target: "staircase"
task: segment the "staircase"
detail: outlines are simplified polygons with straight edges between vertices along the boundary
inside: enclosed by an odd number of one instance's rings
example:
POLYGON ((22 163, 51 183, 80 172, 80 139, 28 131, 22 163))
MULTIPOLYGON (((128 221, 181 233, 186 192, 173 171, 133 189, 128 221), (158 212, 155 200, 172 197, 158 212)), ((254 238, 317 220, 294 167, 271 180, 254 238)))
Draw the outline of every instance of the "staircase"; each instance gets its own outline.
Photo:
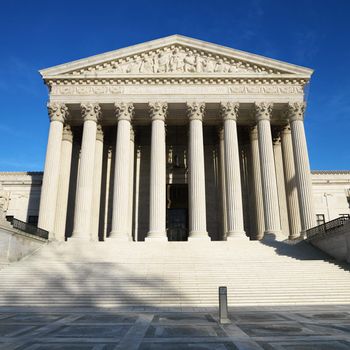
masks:
POLYGON ((257 241, 239 240, 227 242, 180 242, 155 243, 141 242, 85 242, 51 243, 29 257, 0 270, 0 306, 33 306, 98 307, 135 306, 181 307, 202 306, 217 306, 217 286, 228 286, 229 306, 350 304, 350 276, 348 268, 330 261, 319 251, 303 242, 293 245, 277 240, 267 239, 262 242, 257 241))

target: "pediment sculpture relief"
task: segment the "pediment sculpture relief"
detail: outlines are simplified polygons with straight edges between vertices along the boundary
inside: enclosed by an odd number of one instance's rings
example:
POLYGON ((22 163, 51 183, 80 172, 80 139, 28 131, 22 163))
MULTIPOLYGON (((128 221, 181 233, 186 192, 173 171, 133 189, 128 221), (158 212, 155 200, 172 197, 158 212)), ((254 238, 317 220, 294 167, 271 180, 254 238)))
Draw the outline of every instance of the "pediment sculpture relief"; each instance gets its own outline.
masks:
POLYGON ((248 73, 271 74, 271 73, 280 74, 281 72, 265 67, 255 65, 245 62, 236 60, 222 56, 214 55, 210 53, 200 52, 197 50, 179 46, 172 46, 116 60, 85 69, 72 73, 81 73, 85 71, 97 71, 103 73, 138 74, 161 74, 168 73, 172 74, 181 73, 248 73))

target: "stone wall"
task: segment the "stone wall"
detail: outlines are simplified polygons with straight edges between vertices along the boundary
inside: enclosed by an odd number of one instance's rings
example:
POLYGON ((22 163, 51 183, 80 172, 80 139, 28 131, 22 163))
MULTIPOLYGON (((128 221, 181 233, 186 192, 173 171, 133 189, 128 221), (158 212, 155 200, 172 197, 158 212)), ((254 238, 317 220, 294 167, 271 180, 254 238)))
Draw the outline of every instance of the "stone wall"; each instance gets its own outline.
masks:
POLYGON ((311 244, 325 252, 329 255, 340 261, 346 261, 350 263, 350 222, 346 222, 342 227, 338 228, 333 232, 328 234, 323 237, 316 237, 310 240, 311 244))
POLYGON ((38 237, 37 237, 23 233, 13 228, 7 223, 0 223, 0 262, 11 262, 19 260, 27 255, 32 253, 47 243, 47 241, 38 237))

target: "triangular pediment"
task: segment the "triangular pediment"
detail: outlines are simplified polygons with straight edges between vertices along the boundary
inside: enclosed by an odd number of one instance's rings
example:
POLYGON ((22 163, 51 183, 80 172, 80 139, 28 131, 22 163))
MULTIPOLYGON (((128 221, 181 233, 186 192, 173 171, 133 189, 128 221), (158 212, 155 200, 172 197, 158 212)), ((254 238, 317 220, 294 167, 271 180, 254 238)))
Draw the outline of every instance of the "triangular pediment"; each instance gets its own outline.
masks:
POLYGON ((106 77, 129 76, 176 76, 187 75, 210 76, 254 76, 258 77, 285 75, 305 77, 310 77, 312 73, 311 69, 298 66, 257 55, 178 35, 168 37, 148 42, 98 55, 61 65, 39 71, 45 80, 55 77, 69 78, 86 77, 106 77))

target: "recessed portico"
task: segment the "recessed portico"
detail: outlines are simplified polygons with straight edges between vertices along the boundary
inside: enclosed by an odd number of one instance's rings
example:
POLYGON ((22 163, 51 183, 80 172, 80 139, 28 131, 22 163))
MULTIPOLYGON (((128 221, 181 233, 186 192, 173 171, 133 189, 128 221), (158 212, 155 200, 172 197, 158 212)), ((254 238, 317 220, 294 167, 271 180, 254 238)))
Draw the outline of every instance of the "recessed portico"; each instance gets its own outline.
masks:
POLYGON ((50 90, 49 112, 51 121, 39 217, 39 226, 50 231, 53 238, 61 240, 65 237, 86 240, 129 240, 166 241, 174 235, 176 224, 182 232, 177 237, 193 240, 222 240, 260 238, 266 233, 294 237, 313 225, 314 217, 312 205, 310 173, 303 122, 304 104, 304 86, 310 78, 311 70, 272 60, 184 37, 174 36, 148 43, 51 68, 41 72, 50 90), (177 208, 171 206, 171 193, 177 190, 188 194, 188 202, 177 208), (274 146, 276 132, 282 145, 279 152, 274 146), (299 211, 300 221, 292 218, 299 211), (290 185, 290 178, 295 178, 295 186, 290 185), (289 213, 280 211, 284 204, 289 213), (290 127, 290 138, 285 130, 290 127), (69 182, 64 180, 69 172, 69 182))

